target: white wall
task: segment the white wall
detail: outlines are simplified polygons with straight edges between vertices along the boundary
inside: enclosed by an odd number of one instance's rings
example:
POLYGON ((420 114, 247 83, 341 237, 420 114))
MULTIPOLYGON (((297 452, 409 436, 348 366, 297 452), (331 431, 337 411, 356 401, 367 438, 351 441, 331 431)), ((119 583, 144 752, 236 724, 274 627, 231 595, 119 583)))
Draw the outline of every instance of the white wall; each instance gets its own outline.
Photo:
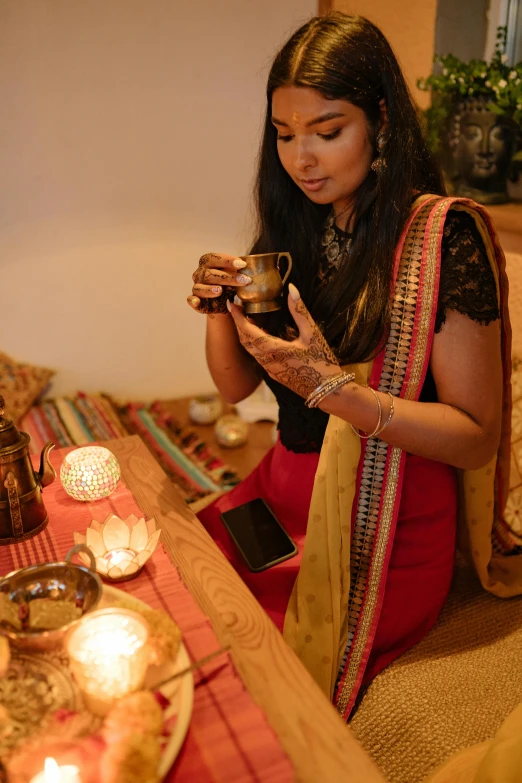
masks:
POLYGON ((185 301, 190 289, 190 275, 200 255, 210 250, 244 253, 249 240, 250 193, 263 109, 265 79, 271 58, 293 29, 316 12, 316 0, 0 0, 0 348, 18 358, 53 367, 58 371, 53 391, 100 390, 131 397, 177 396, 210 390, 212 386, 203 358, 204 318, 190 311, 185 301))

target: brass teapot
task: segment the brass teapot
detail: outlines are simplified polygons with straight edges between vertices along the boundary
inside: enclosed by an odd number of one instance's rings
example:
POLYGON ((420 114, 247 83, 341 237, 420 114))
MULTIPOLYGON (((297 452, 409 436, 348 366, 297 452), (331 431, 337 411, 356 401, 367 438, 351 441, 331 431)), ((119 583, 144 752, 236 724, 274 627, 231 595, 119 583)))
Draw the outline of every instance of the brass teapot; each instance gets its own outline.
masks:
POLYGON ((42 498, 42 489, 52 483, 56 477, 56 473, 50 462, 49 453, 55 444, 48 442, 42 450, 39 471, 34 471, 29 454, 30 435, 18 430, 12 421, 4 418, 5 402, 0 395, 0 545, 6 545, 20 542, 40 533, 47 525, 48 517, 42 498))

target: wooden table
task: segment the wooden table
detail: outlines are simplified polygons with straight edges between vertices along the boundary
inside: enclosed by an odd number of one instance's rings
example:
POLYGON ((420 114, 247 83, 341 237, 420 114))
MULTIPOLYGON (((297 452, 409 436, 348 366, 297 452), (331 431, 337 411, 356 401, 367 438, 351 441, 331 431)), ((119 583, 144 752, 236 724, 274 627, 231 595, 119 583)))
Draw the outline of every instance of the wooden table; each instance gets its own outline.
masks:
POLYGON ((234 663, 249 692, 262 709, 294 766, 297 780, 314 783, 385 783, 383 777, 334 708, 325 697, 246 586, 178 494, 174 487, 137 435, 109 441, 103 444, 115 454, 120 463, 123 479, 146 514, 154 517, 162 530, 162 539, 172 561, 178 568, 185 583, 213 625, 214 631, 222 645, 230 645, 234 663))

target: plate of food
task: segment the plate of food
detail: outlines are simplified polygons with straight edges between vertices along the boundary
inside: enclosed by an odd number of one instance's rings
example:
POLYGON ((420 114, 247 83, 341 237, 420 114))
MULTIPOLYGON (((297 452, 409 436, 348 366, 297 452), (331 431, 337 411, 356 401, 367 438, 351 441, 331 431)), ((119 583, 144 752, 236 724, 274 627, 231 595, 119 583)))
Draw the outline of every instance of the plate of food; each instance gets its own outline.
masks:
POLYGON ((105 717, 97 717, 86 709, 69 667, 67 656, 62 647, 44 650, 27 650, 13 645, 6 651, 7 639, 0 637, 0 664, 3 668, 0 679, 0 758, 7 768, 10 783, 28 783, 40 774, 49 758, 61 765, 78 767, 82 783, 154 783, 164 779, 182 747, 190 722, 193 704, 194 685, 191 671, 175 677, 191 665, 179 628, 164 612, 154 610, 143 602, 116 588, 104 586, 98 608, 116 607, 136 612, 144 618, 149 628, 149 665, 143 689, 124 697, 114 704, 105 717))
POLYGON ((166 736, 159 765, 159 775, 162 780, 171 767, 181 748, 188 730, 192 713, 194 694, 194 683, 192 673, 188 672, 182 676, 174 678, 176 674, 190 667, 191 661, 182 642, 180 629, 163 611, 153 610, 143 602, 114 587, 104 586, 100 607, 115 607, 126 608, 141 614, 148 623, 153 660, 148 669, 145 686, 150 691, 154 691, 159 687, 160 700, 164 707, 164 731, 166 736))

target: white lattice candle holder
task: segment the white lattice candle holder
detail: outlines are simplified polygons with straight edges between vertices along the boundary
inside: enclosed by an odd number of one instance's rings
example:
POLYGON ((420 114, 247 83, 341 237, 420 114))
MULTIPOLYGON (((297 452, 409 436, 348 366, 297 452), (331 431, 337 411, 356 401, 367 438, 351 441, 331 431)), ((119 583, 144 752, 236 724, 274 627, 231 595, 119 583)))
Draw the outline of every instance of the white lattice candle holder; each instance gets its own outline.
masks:
MULTIPOLYGON (((154 519, 149 520, 139 519, 133 514, 124 520, 115 515, 111 514, 101 523, 93 519, 84 534, 74 532, 74 544, 84 544, 90 549, 95 559, 97 571, 104 579, 115 582, 128 580, 137 574, 152 555, 158 543, 161 531, 157 530, 154 519)), ((80 552, 78 557, 89 567, 90 562, 87 554, 80 552)))
POLYGON ((70 633, 67 640, 67 650, 73 675, 89 709, 97 715, 105 715, 115 701, 130 693, 140 689, 143 684, 149 660, 148 637, 148 627, 144 619, 136 613, 126 609, 112 608, 96 611, 87 615, 70 633))
POLYGON ((67 493, 75 499, 81 501, 95 501, 108 496, 116 487, 120 477, 120 468, 115 456, 108 449, 98 446, 78 448, 66 455, 61 466, 60 476, 62 484, 67 493))

